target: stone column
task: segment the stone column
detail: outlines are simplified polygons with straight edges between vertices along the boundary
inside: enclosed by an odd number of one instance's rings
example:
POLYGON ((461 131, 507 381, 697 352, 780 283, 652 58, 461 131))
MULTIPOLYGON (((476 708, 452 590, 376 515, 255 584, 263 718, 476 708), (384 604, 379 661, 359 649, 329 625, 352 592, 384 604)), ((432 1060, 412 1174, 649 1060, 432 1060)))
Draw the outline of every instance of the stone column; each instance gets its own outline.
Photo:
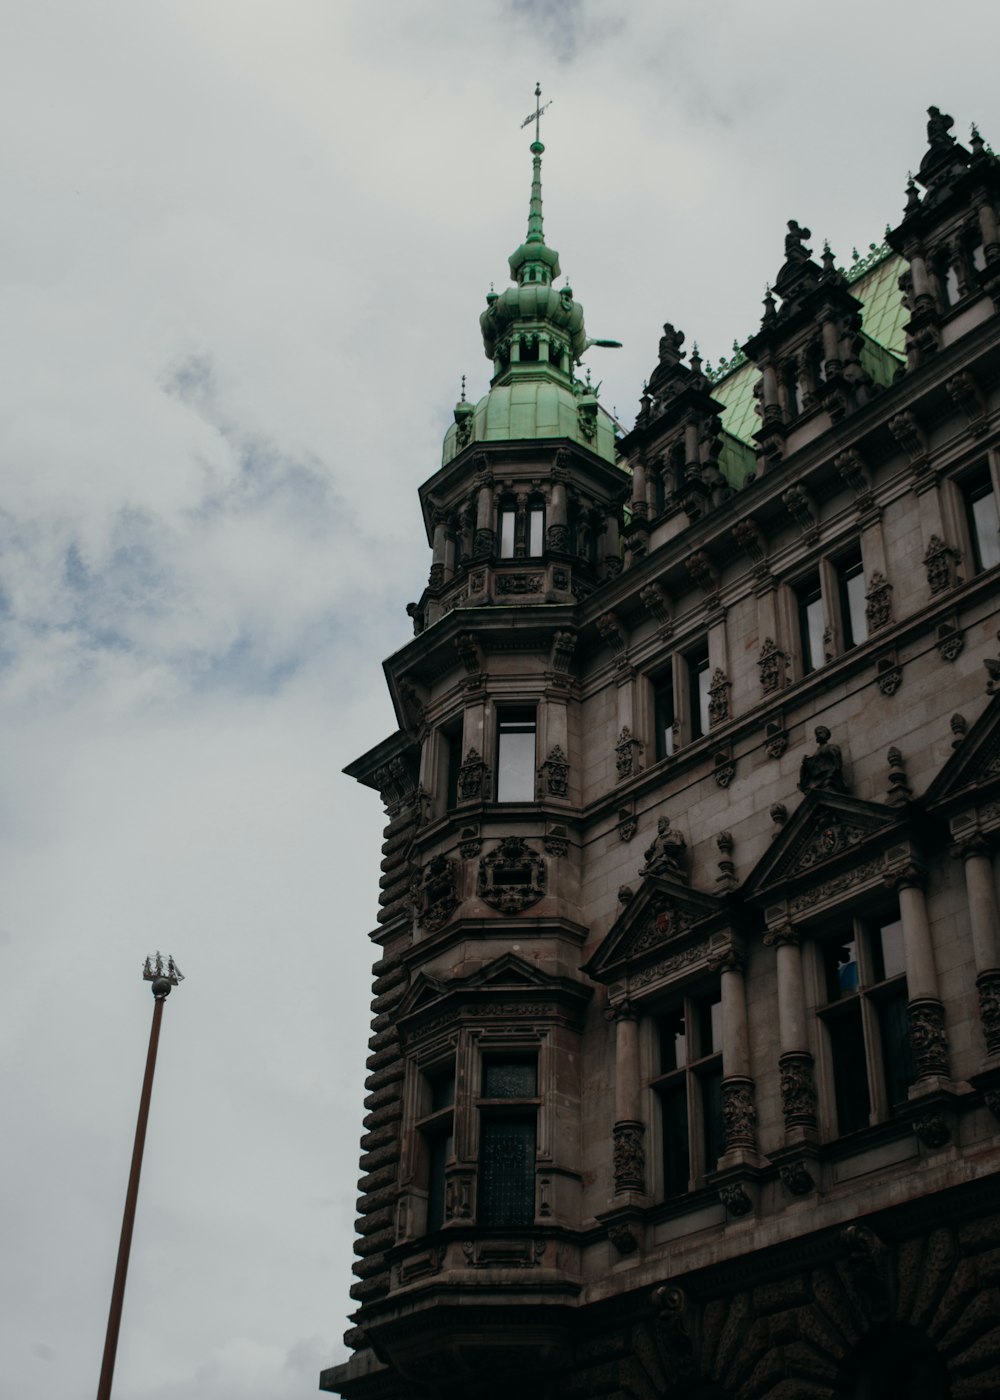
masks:
POLYGON ((568 549, 567 500, 564 480, 556 479, 552 482, 549 500, 549 517, 547 527, 547 548, 556 552, 565 553, 568 549))
POLYGON ((984 257, 988 263, 1000 250, 1000 234, 996 214, 989 195, 985 194, 976 200, 978 218, 983 240, 984 257))
POLYGON ((917 1081, 949 1076, 948 1048, 943 1009, 940 999, 930 931, 923 888, 924 872, 915 862, 890 878, 898 893, 907 975, 909 1027, 917 1068, 917 1081))
POLYGON ((904 251, 910 266, 915 310, 936 306, 926 262, 923 253, 912 247, 904 251))
POLYGON ((632 1004, 626 1001, 611 1008, 609 1014, 616 1024, 616 1046, 615 1121, 613 1131, 613 1166, 615 1194, 645 1191, 645 1155, 644 1142, 645 1126, 640 1117, 640 1082, 637 1014, 632 1004))
POLYGON ((476 506, 476 526, 473 550, 475 558, 490 558, 495 552, 495 537, 493 525, 493 489, 491 480, 487 476, 479 482, 476 506))
POLYGON ((977 833, 963 843, 960 850, 964 865, 977 987, 979 993, 980 1013, 987 1053, 991 1057, 1000 1056, 1000 971, 997 954, 997 934, 1000 916, 989 848, 984 838, 977 833))
POLYGON ((777 374, 774 365, 769 363, 762 367, 762 404, 764 411, 764 422, 780 416, 780 405, 777 374))
POLYGON ((813 1057, 807 1047, 805 1005, 799 936, 797 930, 789 923, 772 928, 764 937, 765 944, 776 948, 780 1058, 779 1063, 781 1097, 787 1139, 811 1135, 817 1128, 813 1057))
POLYGON ((725 1133, 725 1148, 727 1153, 740 1150, 755 1151, 757 1118, 754 1097, 754 1082, 750 1074, 749 1044, 744 974, 746 957, 734 946, 718 957, 713 964, 720 972, 723 1033, 723 1114, 725 1133))
POLYGON ((445 580, 448 516, 444 511, 437 509, 433 515, 433 551, 429 582, 432 588, 441 586, 445 580))
POLYGON ((821 321, 821 327, 826 377, 832 377, 840 372, 842 365, 840 354, 839 331, 830 309, 821 321))
POLYGON ((632 513, 634 517, 645 520, 648 516, 649 511, 647 495, 646 466, 640 454, 636 459, 633 465, 632 513))

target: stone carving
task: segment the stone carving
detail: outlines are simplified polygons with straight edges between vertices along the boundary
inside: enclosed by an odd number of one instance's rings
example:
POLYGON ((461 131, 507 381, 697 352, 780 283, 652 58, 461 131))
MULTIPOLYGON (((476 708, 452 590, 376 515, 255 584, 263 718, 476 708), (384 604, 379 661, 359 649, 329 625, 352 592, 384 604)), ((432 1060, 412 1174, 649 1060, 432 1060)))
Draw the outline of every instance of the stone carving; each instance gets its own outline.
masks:
POLYGON ((543 765, 547 789, 550 794, 556 796, 566 796, 568 791, 568 781, 569 765, 567 757, 559 745, 554 745, 543 765))
POLYGON ((986 425, 983 396, 972 374, 967 370, 962 370, 947 380, 945 386, 956 405, 963 410, 968 418, 973 434, 977 435, 983 431, 986 425))
POLYGON ((911 1002, 907 1008, 911 1040, 916 1061, 918 1079, 936 1076, 948 1077, 948 1046, 942 1006, 939 1002, 927 999, 919 1002, 911 1002))
POLYGON ((842 755, 839 746, 830 743, 831 733, 825 726, 817 726, 814 732, 818 748, 814 754, 804 756, 800 767, 799 788, 803 793, 819 789, 844 793, 848 790, 843 777, 842 755))
POLYGON ((749 1214, 753 1209, 753 1202, 742 1185, 738 1183, 733 1183, 720 1188, 719 1195, 728 1212, 739 1218, 749 1214))
POLYGON ((765 730, 765 750, 769 756, 774 759, 780 758, 788 747, 788 735, 783 726, 783 721, 781 717, 767 722, 765 730))
POLYGON ((624 726, 615 745, 616 753, 616 765, 618 781, 622 781, 638 771, 637 758, 642 749, 641 741, 633 736, 629 727, 624 726))
POLYGON ((801 1161, 783 1163, 779 1168, 779 1174, 785 1188, 794 1196, 806 1195, 814 1189, 815 1182, 805 1163, 801 1161))
POLYGON ((544 860, 539 854, 528 847, 520 837, 510 836, 504 838, 494 850, 480 860, 478 878, 478 896, 487 904, 505 913, 519 912, 540 900, 545 895, 547 887, 547 872, 544 860))
POLYGON ((482 841, 478 826, 464 826, 461 833, 460 852, 463 859, 472 859, 480 855, 482 841))
POLYGON ((608 1227, 607 1231, 608 1239, 619 1253, 625 1256, 635 1252, 638 1247, 638 1241, 635 1234, 627 1224, 619 1223, 608 1227))
POLYGON ((456 894, 455 862, 440 854, 431 859, 421 872, 417 900, 419 923, 433 932, 442 927, 459 904, 456 894))
POLYGON ((719 584, 719 573, 708 554, 702 550, 694 553, 685 560, 685 564, 694 581, 700 585, 709 595, 713 595, 717 592, 719 584))
POLYGON ((633 838, 638 826, 638 818, 630 807, 619 808, 617 832, 621 841, 628 842, 633 838))
POLYGON ((818 521, 814 509, 812 500, 803 486, 796 484, 788 488, 782 495, 782 500, 788 510, 804 536, 809 537, 818 530, 818 521))
POLYGON ((904 410, 889 420, 888 427, 898 443, 908 454, 912 462, 916 463, 925 457, 926 449, 926 440, 922 429, 915 415, 910 410, 904 410))
POLYGON ((732 752, 732 746, 727 744, 713 754, 713 775, 718 786, 724 789, 728 787, 735 776, 736 767, 732 752))
POLYGON ((902 806, 912 799, 912 791, 909 786, 905 770, 903 757, 899 749, 894 747, 889 750, 887 757, 889 766, 889 789, 886 799, 887 805, 902 806))
POLYGON ((628 945, 627 952, 628 957, 635 957, 653 947, 658 946, 685 932, 690 928, 692 921, 688 914, 667 904, 634 936, 628 945))
POLYGON ((881 856, 846 871, 798 895, 790 903, 790 913, 798 914, 826 900, 843 894, 855 886, 867 883, 874 883, 884 875, 884 861, 881 856))
POLYGON ((615 655, 616 666, 626 661, 628 636, 618 617, 611 611, 597 618, 597 630, 601 637, 612 650, 615 655))
POLYGON ((866 1226, 850 1225, 841 1232, 841 1240, 848 1252, 846 1270, 850 1283, 864 1305, 864 1310, 873 1321, 886 1321, 891 1313, 889 1289, 889 1255, 886 1247, 873 1230, 866 1226))
POLYGON ((653 1290, 651 1297, 655 1310, 655 1323, 656 1335, 665 1359, 675 1376, 680 1380, 692 1377, 697 1370, 690 1315, 687 1299, 682 1289, 672 1285, 661 1285, 653 1290))
POLYGON ((559 590, 567 590, 570 586, 570 576, 567 570, 559 568, 554 568, 552 574, 552 580, 553 588, 559 590))
POLYGON ((876 683, 881 693, 888 697, 893 695, 899 688, 902 682, 902 670, 893 654, 879 659, 877 663, 876 683))
POLYGON ((834 465, 846 483, 864 503, 870 498, 871 484, 867 469, 859 452, 855 449, 849 449, 835 456, 834 465))
POLYGON ((743 1147, 753 1149, 756 1144, 756 1129, 757 1119, 752 1080, 735 1078, 725 1080, 722 1087, 723 1097, 722 1106, 726 1151, 743 1147))
POLYGON ((977 979, 981 1020, 988 1056, 1000 1056, 1000 971, 991 970, 982 973, 977 979))
POLYGON ((546 534, 547 547, 550 552, 563 553, 568 552, 569 538, 569 530, 566 524, 552 524, 547 527, 546 534))
POLYGON ((938 1114, 921 1115, 913 1121, 913 1128, 916 1135, 921 1142, 930 1149, 937 1149, 943 1147, 951 1140, 951 1128, 946 1118, 938 1114))
POLYGON ((765 694, 782 687, 786 675, 787 659, 785 653, 778 648, 772 638, 768 637, 763 643, 758 659, 761 687, 765 694))
POLYGON ((968 723, 963 715, 956 713, 950 718, 950 727, 953 735, 952 748, 957 749, 963 741, 966 735, 968 728, 968 723))
POLYGON ((641 1192, 645 1190, 645 1171, 644 1126, 638 1122, 623 1121, 615 1124, 613 1130, 613 1169, 616 1194, 632 1191, 641 1192))
POLYGON ((464 631, 457 634, 454 641, 456 650, 468 676, 478 678, 482 671, 482 654, 475 633, 468 631, 464 631))
POLYGON ((716 843, 720 853, 718 864, 719 872, 716 882, 722 889, 731 889, 736 887, 738 883, 735 874, 735 867, 732 855, 734 844, 733 838, 730 832, 724 831, 717 834, 716 843))
POLYGON ((480 560, 493 558, 495 552, 495 538, 494 531, 487 527, 479 527, 475 532, 473 548, 473 557, 480 560))
POLYGON ((714 727, 729 719, 729 709, 728 694, 730 684, 725 674, 721 668, 715 667, 709 687, 708 713, 710 726, 714 727))
POLYGON ((710 945, 707 941, 681 950, 633 974, 631 980, 633 987, 637 989, 689 967, 694 963, 704 962, 710 953, 710 945))
POLYGON ((996 1120, 1000 1123, 1000 1090, 995 1089, 984 1092, 984 1101, 996 1120))
POLYGON ((662 629, 669 629, 671 625, 670 604, 668 596, 660 584, 654 582, 646 585, 640 590, 639 596, 641 601, 662 629))
POLYGON ((948 662, 954 662, 964 649, 964 633, 954 624, 945 622, 940 624, 937 629, 937 649, 942 659, 948 662))
POLYGON ((812 1056, 804 1052, 791 1052, 780 1057, 779 1069, 781 1100, 786 1130, 800 1125, 816 1127, 816 1094, 814 1082, 812 1056))
POLYGON ((495 581, 497 594, 519 595, 537 593, 543 589, 544 575, 540 573, 512 573, 497 575, 495 581))
POLYGON ((686 841, 682 834, 672 829, 669 816, 661 816, 657 823, 657 835, 644 853, 644 864, 639 871, 639 876, 656 875, 688 883, 686 841))
POLYGON ((475 747, 471 745, 459 770, 458 783, 459 796, 461 800, 468 800, 488 797, 491 774, 480 753, 475 747))
POLYGON ((873 571, 866 597, 865 613, 869 631, 872 632, 891 622, 891 602, 892 586, 880 571, 873 571))
POLYGON ((623 904, 629 904, 635 896, 635 892, 628 884, 623 884, 619 886, 617 894, 618 901, 623 904))
POLYGON ((565 856, 569 848, 569 843, 567 829, 564 824, 558 823, 550 826, 543 839, 543 844, 547 853, 558 857, 565 856))
POLYGON ((770 806, 769 813, 771 819, 779 830, 784 826, 788 819, 788 813, 786 805, 782 803, 775 803, 770 806))
POLYGON ((755 575, 760 576, 766 573, 766 542, 760 528, 754 520, 747 518, 736 523, 732 530, 733 537, 752 562, 755 575))
POLYGON ((955 565, 958 559, 958 552, 946 544, 936 533, 931 538, 923 561, 925 566, 929 588, 932 595, 945 591, 955 583, 955 565))
POLYGON ((568 676, 577 642, 576 633, 564 630, 555 631, 553 638, 550 659, 550 666, 553 672, 559 677, 568 676))

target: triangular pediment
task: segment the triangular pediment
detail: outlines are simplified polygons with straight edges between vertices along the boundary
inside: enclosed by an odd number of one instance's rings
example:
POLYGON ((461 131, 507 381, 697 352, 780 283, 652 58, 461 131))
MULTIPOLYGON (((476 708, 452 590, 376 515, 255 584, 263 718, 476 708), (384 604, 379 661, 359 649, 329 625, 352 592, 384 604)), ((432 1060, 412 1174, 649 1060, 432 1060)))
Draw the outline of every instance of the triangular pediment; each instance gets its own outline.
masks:
POLYGON ((810 792, 744 883, 743 892, 747 898, 761 898, 783 886, 824 880, 830 870, 847 860, 856 860, 860 851, 874 843, 881 844, 887 835, 906 829, 906 820, 897 808, 818 788, 810 792))
POLYGON ((988 790, 1000 787, 1000 696, 994 696, 978 719, 966 733, 927 790, 922 804, 929 810, 949 809, 961 805, 964 798, 978 797, 988 790))
POLYGON ((401 1019, 424 1010, 439 1001, 447 994, 449 984, 421 972, 416 976, 398 1004, 396 1010, 396 1016, 401 1019))
POLYGON ((494 986, 507 988, 531 986, 546 987, 551 980, 535 966, 512 953, 506 953, 467 978, 458 980, 452 985, 459 985, 465 988, 483 988, 494 986))
POLYGON ((728 900, 696 891, 680 883, 662 877, 650 876, 644 879, 641 887, 628 902, 583 970, 597 981, 610 982, 625 969, 670 946, 683 944, 707 929, 727 924, 733 919, 733 908, 728 900))

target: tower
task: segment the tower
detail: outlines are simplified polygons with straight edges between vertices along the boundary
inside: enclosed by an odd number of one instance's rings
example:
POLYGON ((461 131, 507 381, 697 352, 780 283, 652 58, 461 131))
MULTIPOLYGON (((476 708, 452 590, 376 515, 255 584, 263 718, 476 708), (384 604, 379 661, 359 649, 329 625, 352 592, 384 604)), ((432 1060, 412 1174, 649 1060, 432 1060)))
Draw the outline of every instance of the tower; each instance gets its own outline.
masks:
POLYGON ((479 325, 494 377, 479 403, 458 400, 439 469, 419 491, 433 561, 409 642, 385 664, 399 729, 346 771, 382 796, 387 813, 362 1166, 353 1361, 323 1374, 322 1387, 354 1400, 509 1396, 794 1400, 893 1394, 924 1400, 995 1395, 1000 1373, 1000 927, 995 868, 1000 832, 1000 516, 1000 320, 998 314, 1000 164, 976 132, 968 150, 950 136, 951 119, 931 107, 926 152, 899 225, 845 269, 793 219, 759 329, 713 370, 668 321, 633 430, 622 436, 577 367, 591 340, 543 230, 537 122, 527 236, 510 259, 512 287, 490 294, 479 325))

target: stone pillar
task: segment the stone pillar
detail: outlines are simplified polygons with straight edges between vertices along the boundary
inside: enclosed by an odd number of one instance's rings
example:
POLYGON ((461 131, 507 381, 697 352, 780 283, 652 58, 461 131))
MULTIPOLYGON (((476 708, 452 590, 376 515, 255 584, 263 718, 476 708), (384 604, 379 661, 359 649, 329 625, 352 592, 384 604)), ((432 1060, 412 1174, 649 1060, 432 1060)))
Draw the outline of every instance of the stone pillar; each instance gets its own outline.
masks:
POLYGON ((547 527, 547 548, 556 552, 565 553, 568 549, 567 500, 565 482, 556 478, 552 483, 549 501, 549 517, 547 527))
POLYGON ((727 1153, 744 1149, 752 1152, 756 1150, 756 1128, 757 1118, 754 1097, 754 1082, 750 1074, 749 1045, 744 974, 746 960, 738 949, 731 948, 714 962, 720 972, 723 1033, 723 1114, 725 1133, 725 1148, 727 1153))
POLYGON ((447 541, 447 528, 448 518, 446 512, 435 509, 433 517, 433 552, 429 583, 432 588, 441 586, 445 580, 447 541))
POLYGON ((626 1001, 612 1008, 609 1014, 614 1018, 616 1029, 615 1121, 613 1131, 613 1166, 615 1194, 645 1191, 645 1153, 644 1142, 645 1126, 640 1117, 640 1082, 637 1014, 632 1004, 626 1001))
POLYGON ((917 1066, 917 1081, 949 1076, 948 1048, 943 1009, 939 996, 937 978, 923 886, 924 871, 913 863, 892 878, 898 893, 907 973, 908 1011, 910 1034, 917 1066))
POLYGON ((808 1048, 799 934, 791 924, 784 924, 771 929, 764 937, 765 944, 776 948, 780 1058, 779 1063, 781 1097, 787 1139, 815 1134, 817 1126, 813 1057, 808 1048))
POLYGON ((479 483, 476 507, 476 529, 473 549, 476 558, 489 558, 495 553, 495 537, 493 525, 493 493, 491 481, 487 478, 479 483))
POLYGON ((964 864, 973 952, 982 1026, 989 1057, 1000 1056, 1000 971, 997 954, 997 934, 1000 917, 989 849, 984 838, 977 834, 964 842, 960 849, 964 864))
POLYGON ((996 214, 988 194, 977 199, 977 214, 982 235, 984 256, 988 262, 1000 252, 1000 235, 996 214))
POLYGON ((824 316, 821 326, 826 377, 832 377, 840 372, 842 365, 840 353, 839 335, 837 325, 831 314, 824 316))
POLYGON ((765 421, 776 416, 780 416, 780 405, 777 374, 774 365, 769 363, 762 367, 762 401, 765 421))
POLYGON ((905 252, 910 268, 915 309, 922 309, 935 306, 935 302, 930 278, 923 253, 912 247, 905 252))
POLYGON ((646 471, 645 464, 640 454, 633 464, 632 512, 634 516, 644 519, 648 518, 648 509, 646 471))

